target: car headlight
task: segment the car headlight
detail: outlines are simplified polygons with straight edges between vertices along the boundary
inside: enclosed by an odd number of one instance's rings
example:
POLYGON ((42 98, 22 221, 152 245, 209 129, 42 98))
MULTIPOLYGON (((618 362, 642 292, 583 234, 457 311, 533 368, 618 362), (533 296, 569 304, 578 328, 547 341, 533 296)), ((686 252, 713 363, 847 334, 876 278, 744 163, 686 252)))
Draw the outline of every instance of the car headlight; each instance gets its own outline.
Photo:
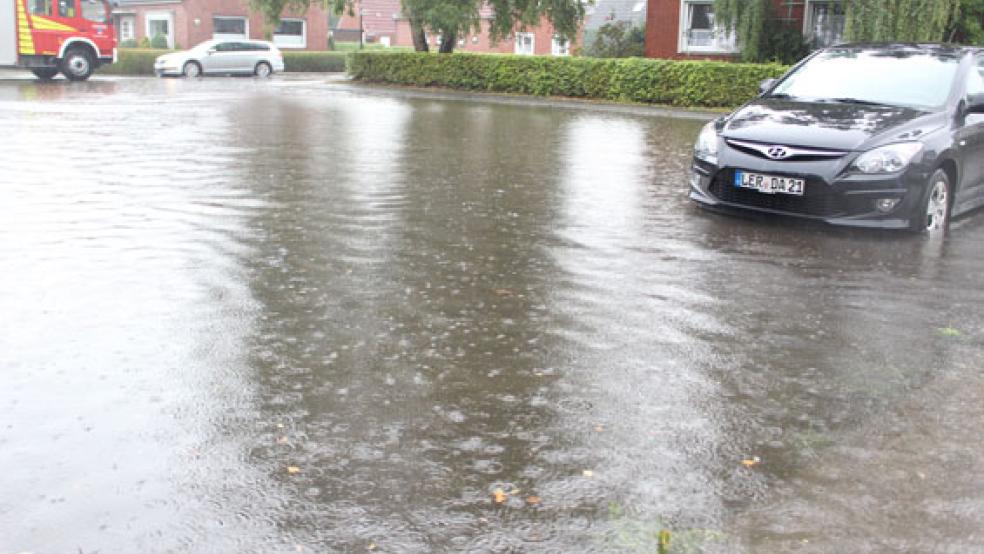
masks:
POLYGON ((703 161, 714 164, 717 164, 718 144, 719 139, 714 120, 705 125, 701 131, 695 144, 694 151, 695 157, 703 161))
POLYGON ((922 150, 922 144, 917 142, 908 142, 888 145, 874 149, 864 153, 855 160, 854 167, 861 172, 868 174, 895 173, 907 167, 914 156, 922 150))

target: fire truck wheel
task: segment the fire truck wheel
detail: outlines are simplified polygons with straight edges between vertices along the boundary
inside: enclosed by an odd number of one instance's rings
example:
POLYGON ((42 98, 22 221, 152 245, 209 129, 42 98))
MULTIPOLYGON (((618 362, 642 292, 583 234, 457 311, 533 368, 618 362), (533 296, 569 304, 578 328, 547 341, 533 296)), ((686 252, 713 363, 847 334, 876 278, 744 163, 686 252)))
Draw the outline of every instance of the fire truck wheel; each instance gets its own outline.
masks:
POLYGON ((57 68, 46 68, 35 68, 31 69, 32 73, 40 80, 47 81, 52 79, 59 73, 57 68))
POLYGON ((61 62, 61 72, 67 78, 74 81, 83 81, 89 78, 93 72, 93 64, 92 59, 87 50, 80 48, 69 48, 61 62))
POLYGON ((182 73, 185 77, 192 78, 199 77, 202 73, 200 65, 196 62, 190 61, 183 66, 182 73))

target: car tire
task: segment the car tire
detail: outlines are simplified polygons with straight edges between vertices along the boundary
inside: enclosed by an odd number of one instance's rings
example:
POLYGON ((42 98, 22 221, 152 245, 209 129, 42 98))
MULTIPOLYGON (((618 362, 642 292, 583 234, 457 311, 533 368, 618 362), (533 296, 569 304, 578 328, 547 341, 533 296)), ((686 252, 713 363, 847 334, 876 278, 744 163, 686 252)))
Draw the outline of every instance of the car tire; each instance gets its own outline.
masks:
POLYGON ((202 70, 201 66, 198 62, 190 61, 186 62, 182 68, 182 75, 187 78, 196 78, 202 76, 202 70))
POLYGON ((953 187, 946 172, 938 168, 931 176, 928 182, 924 196, 910 222, 910 230, 916 233, 937 236, 945 234, 949 226, 953 194, 953 187))
POLYGON ((94 70, 94 65, 92 57, 88 50, 84 48, 77 48, 73 47, 68 50, 62 59, 60 65, 60 70, 63 75, 70 80, 75 81, 85 81, 91 76, 94 70))
POLYGON ((41 68, 34 68, 30 71, 39 79, 43 81, 49 81, 53 79, 58 73, 59 69, 55 67, 45 67, 41 68))
POLYGON ((270 76, 273 72, 272 68, 270 64, 266 62, 260 62, 255 65, 254 73, 257 77, 266 78, 270 76))

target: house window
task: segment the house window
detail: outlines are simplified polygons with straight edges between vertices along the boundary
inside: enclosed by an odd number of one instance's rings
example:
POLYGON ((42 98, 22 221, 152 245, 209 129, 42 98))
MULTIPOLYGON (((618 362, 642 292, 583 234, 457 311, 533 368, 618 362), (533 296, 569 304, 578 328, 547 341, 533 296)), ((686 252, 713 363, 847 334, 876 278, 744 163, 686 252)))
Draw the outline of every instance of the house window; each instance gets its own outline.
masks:
POLYGON ((814 48, 821 48, 833 45, 843 41, 845 22, 844 6, 840 2, 830 1, 811 1, 808 6, 807 17, 805 21, 804 35, 808 37, 811 44, 814 48))
POLYGON ((213 39, 223 40, 248 38, 248 23, 246 17, 233 17, 215 16, 213 19, 213 39))
POLYGON ((119 27, 119 37, 120 41, 134 40, 135 38, 134 16, 125 16, 120 18, 119 27))
POLYGON ((515 46, 514 53, 521 55, 530 55, 534 54, 535 41, 533 33, 515 33, 515 46))
POLYGON ((552 39, 551 46, 551 54, 554 56, 569 56, 569 50, 570 42, 567 40, 555 35, 552 39))
POLYGON ((151 40, 158 35, 163 35, 166 39, 168 48, 174 48, 173 23, 173 14, 168 12, 148 12, 145 16, 145 36, 151 40))
POLYGON ((737 52, 737 41, 733 31, 720 28, 715 22, 713 2, 707 1, 681 0, 681 19, 680 23, 681 35, 679 43, 679 52, 684 53, 732 53, 737 52))
POLYGON ((274 44, 282 48, 306 48, 306 22, 301 19, 283 19, 275 30, 272 36, 274 44))

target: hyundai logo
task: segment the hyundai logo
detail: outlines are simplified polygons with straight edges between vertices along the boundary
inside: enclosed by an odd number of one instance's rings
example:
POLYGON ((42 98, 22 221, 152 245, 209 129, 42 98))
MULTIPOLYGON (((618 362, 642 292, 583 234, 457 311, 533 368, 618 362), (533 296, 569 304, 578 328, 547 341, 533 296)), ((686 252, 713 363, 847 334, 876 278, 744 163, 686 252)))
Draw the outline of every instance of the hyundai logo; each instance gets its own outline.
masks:
POLYGON ((789 151, 785 147, 781 146, 771 146, 767 148, 765 153, 769 158, 777 160, 785 159, 791 155, 789 151))

